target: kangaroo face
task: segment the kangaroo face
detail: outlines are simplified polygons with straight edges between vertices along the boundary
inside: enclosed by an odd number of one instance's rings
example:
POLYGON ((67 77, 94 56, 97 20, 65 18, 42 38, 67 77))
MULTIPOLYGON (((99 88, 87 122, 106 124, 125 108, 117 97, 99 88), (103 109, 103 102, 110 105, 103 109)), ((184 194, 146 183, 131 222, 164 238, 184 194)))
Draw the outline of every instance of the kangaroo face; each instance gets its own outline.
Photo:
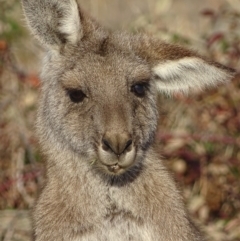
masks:
POLYGON ((194 52, 179 46, 164 43, 157 39, 143 35, 135 35, 109 32, 81 11, 77 1, 73 0, 61 1, 29 0, 22 1, 27 20, 32 31, 48 51, 45 60, 42 73, 42 93, 38 119, 38 129, 40 139, 45 152, 54 164, 62 168, 61 164, 56 163, 58 158, 54 158, 54 153, 59 152, 68 155, 67 159, 77 159, 86 162, 104 173, 112 175, 120 175, 129 170, 143 164, 145 152, 147 152, 153 141, 156 129, 158 113, 156 100, 158 94, 164 92, 168 94, 179 92, 186 93, 217 85, 232 78, 234 71, 219 64, 207 60, 194 52))
MULTIPOLYGON (((45 71, 47 80, 43 83, 49 91, 44 93, 43 98, 44 111, 41 114, 43 119, 49 123, 45 124, 52 127, 56 142, 64 141, 73 152, 77 155, 91 156, 88 162, 102 171, 111 175, 119 175, 138 163, 141 159, 144 150, 146 150, 153 140, 156 127, 158 113, 155 106, 157 95, 156 88, 153 83, 151 70, 147 63, 133 55, 125 55, 115 49, 114 54, 110 51, 103 56, 96 53, 89 53, 83 55, 77 53, 76 56, 68 57, 69 66, 64 68, 58 67, 55 71, 45 71)), ((44 64, 52 70, 52 65, 56 66, 55 60, 51 63, 44 64)), ((61 59, 63 67, 66 60, 67 59, 61 59)))

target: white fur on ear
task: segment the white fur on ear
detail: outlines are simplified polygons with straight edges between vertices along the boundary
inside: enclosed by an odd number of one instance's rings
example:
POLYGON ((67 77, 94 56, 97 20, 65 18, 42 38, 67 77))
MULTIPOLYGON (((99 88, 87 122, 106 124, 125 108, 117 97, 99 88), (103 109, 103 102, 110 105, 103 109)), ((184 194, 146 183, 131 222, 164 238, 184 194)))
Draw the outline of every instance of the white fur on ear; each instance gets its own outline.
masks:
POLYGON ((75 45, 79 41, 80 41, 83 35, 83 28, 82 30, 80 15, 77 0, 22 0, 22 3, 26 19, 30 28, 35 36, 42 44, 50 49, 59 51, 59 47, 63 44, 68 43, 75 45))
POLYGON ((207 62, 200 58, 196 57, 185 57, 185 58, 163 62, 154 67, 153 71, 156 77, 155 81, 158 89, 163 92, 166 92, 167 94, 171 94, 175 92, 181 92, 186 94, 192 91, 197 91, 202 90, 206 88, 215 86, 226 81, 230 80, 233 75, 231 72, 226 69, 218 67, 215 65, 207 62))
MULTIPOLYGON (((67 6, 63 6, 65 10, 63 18, 60 20, 60 24, 59 31, 67 36, 67 39, 73 44, 77 43, 81 38, 82 36, 82 32, 80 20, 79 11, 78 6, 76 0, 70 0, 66 3, 63 4, 67 6)), ((59 0, 59 4, 61 4, 60 2, 59 0)))

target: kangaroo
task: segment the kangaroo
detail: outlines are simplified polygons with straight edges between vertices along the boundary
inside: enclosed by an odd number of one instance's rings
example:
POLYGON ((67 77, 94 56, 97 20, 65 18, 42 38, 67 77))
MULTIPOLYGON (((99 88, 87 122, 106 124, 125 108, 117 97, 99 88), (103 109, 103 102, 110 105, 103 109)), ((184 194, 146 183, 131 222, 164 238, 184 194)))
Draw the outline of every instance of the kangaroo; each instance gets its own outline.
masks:
POLYGON ((163 42, 159 39, 142 34, 131 34, 120 32, 110 32, 86 14, 75 0, 22 0, 23 9, 29 26, 33 33, 46 49, 41 76, 42 84, 37 119, 37 132, 42 150, 46 158, 46 180, 33 212, 34 240, 39 241, 182 241, 201 241, 205 239, 189 217, 180 192, 172 176, 157 153, 155 145, 155 136, 159 115, 157 105, 158 95, 165 94, 170 95, 181 92, 187 94, 225 83, 233 77, 234 73, 232 69, 211 61, 186 48, 163 42))

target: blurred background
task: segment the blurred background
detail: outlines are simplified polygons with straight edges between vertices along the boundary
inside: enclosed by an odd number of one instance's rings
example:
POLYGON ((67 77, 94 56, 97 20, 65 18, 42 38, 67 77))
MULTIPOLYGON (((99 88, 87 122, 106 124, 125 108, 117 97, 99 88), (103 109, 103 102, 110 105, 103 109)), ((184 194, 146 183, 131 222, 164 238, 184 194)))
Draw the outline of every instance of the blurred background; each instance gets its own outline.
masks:
MULTIPOLYGON (((161 116, 159 124, 159 131, 156 136, 159 147, 159 151, 170 168, 181 188, 189 209, 196 222, 200 223, 211 241, 240 241, 240 235, 240 78, 238 74, 232 82, 215 90, 211 90, 206 93, 188 97, 176 96, 172 99, 163 96, 160 101, 161 109, 161 116)), ((30 35, 25 24, 19 0, 0 0, 0 240, 5 241, 19 240, 24 241, 31 240, 31 224, 29 216, 29 211, 33 205, 43 178, 43 162, 34 131, 38 93, 41 84, 38 77, 43 50, 37 42, 30 35)), ((108 28, 116 30, 124 30, 132 32, 145 32, 157 36, 165 41, 185 45, 212 59, 240 71, 240 0, 104 0, 79 0, 83 8, 108 28)))

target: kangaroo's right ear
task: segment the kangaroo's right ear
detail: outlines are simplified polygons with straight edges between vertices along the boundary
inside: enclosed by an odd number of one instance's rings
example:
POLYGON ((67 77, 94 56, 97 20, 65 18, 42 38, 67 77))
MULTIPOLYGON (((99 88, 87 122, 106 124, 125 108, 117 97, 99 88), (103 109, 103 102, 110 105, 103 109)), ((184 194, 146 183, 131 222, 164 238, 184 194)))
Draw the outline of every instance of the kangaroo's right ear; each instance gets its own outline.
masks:
POLYGON ((83 30, 81 22, 81 18, 78 4, 77 4, 76 0, 22 0, 23 9, 28 23, 33 33, 40 41, 40 42, 48 47, 58 49, 62 45, 68 43, 75 45, 83 36, 83 30))

